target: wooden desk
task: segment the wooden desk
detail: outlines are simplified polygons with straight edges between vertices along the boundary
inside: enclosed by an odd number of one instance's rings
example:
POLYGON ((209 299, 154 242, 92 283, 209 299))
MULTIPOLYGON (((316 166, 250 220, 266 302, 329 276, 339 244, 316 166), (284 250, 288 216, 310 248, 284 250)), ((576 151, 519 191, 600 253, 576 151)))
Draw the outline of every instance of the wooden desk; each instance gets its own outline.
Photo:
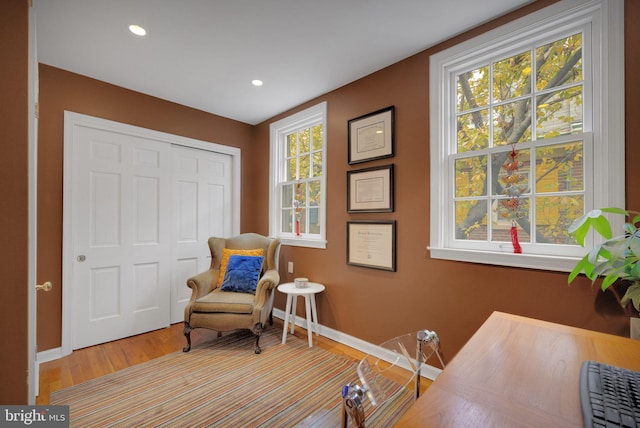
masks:
POLYGON ((582 362, 589 359, 640 371, 640 341, 502 313, 494 312, 447 366, 434 382, 401 419, 397 427, 579 427, 583 426, 579 397, 579 373, 582 362))

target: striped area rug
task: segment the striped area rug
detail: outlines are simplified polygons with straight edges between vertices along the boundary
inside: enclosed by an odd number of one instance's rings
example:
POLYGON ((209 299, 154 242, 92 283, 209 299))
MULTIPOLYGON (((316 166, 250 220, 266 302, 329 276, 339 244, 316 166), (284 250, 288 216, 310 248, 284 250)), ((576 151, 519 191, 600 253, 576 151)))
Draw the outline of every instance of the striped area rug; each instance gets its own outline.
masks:
MULTIPOLYGON (((254 336, 248 331, 238 331, 208 343, 194 346, 189 353, 176 352, 51 394, 50 405, 69 405, 71 426, 78 427, 323 427, 340 426, 342 408, 341 389, 346 384, 357 380, 356 361, 334 354, 316 346, 309 348, 307 341, 290 335, 286 344, 281 344, 281 330, 270 328, 264 332, 260 342, 263 352, 257 355, 253 351, 254 336)), ((411 404, 410 393, 399 387, 397 391, 398 398, 375 409, 367 408, 367 427, 380 426, 392 426, 411 404)))

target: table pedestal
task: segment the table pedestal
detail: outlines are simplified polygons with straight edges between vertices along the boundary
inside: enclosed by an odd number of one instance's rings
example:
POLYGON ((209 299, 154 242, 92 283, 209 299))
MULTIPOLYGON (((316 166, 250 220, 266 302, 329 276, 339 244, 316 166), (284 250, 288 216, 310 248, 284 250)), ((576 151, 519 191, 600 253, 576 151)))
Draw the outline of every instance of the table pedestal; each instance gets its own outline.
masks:
POLYGON ((322 292, 325 288, 323 284, 309 282, 308 287, 302 288, 296 288, 294 283, 285 283, 278 286, 278 291, 287 294, 287 298, 283 330, 282 343, 285 345, 289 321, 291 324, 291 333, 294 334, 295 319, 296 315, 297 297, 302 295, 305 299, 305 309, 309 347, 312 347, 312 334, 314 330, 318 335, 318 325, 316 303, 315 298, 315 294, 322 292))

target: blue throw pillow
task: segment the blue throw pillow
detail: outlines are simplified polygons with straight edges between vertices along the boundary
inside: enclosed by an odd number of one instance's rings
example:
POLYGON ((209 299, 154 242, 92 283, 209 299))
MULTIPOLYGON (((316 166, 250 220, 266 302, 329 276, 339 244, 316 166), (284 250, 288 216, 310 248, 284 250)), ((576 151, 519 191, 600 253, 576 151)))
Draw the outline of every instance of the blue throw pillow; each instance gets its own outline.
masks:
POLYGON ((261 271, 262 270, 263 256, 230 255, 221 289, 223 291, 239 292, 255 294, 261 271))

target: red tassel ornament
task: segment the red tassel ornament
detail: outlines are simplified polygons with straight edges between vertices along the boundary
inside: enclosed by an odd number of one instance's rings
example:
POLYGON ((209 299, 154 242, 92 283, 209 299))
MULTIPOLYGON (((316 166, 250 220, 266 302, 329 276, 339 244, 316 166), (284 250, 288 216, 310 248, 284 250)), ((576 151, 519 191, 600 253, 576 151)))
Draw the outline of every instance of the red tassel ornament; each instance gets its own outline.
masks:
POLYGON ((516 220, 520 215, 520 201, 519 197, 523 190, 516 186, 522 180, 522 176, 518 173, 521 163, 517 161, 517 157, 518 153, 515 149, 515 145, 512 145, 512 149, 502 167, 507 173, 503 176, 501 180, 504 186, 503 193, 510 197, 501 201, 502 205, 506 212, 503 216, 512 219, 512 224, 510 230, 510 234, 514 253, 522 253, 522 249, 518 240, 517 225, 516 220))
POLYGON ((512 222, 512 225, 510 231, 511 239, 514 250, 514 253, 522 253, 522 249, 519 243, 518 238, 517 227, 515 222, 512 222))

